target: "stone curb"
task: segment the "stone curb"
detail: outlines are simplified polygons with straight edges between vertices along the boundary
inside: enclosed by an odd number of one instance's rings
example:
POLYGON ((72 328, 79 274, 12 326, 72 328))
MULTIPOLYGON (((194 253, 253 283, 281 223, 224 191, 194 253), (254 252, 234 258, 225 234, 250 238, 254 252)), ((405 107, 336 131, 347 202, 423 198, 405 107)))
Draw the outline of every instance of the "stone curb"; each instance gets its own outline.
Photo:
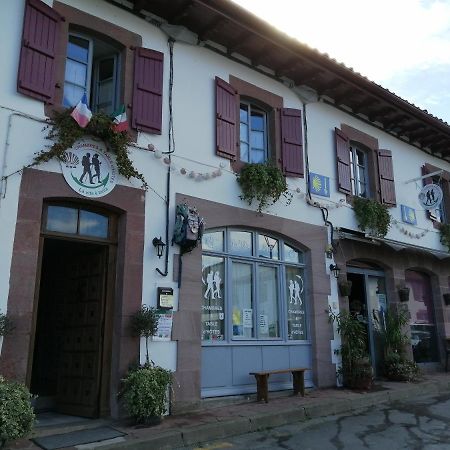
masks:
POLYGON ((105 450, 133 449, 140 450, 162 450, 195 445, 207 441, 215 440, 276 427, 297 422, 307 422, 312 419, 355 411, 382 404, 387 404, 416 396, 428 396, 446 393, 450 393, 450 379, 428 381, 417 384, 407 384, 400 386, 396 389, 363 394, 359 397, 319 400, 315 403, 298 408, 292 408, 246 417, 238 416, 230 420, 218 420, 217 422, 161 432, 145 438, 135 439, 130 439, 124 442, 100 447, 105 450))

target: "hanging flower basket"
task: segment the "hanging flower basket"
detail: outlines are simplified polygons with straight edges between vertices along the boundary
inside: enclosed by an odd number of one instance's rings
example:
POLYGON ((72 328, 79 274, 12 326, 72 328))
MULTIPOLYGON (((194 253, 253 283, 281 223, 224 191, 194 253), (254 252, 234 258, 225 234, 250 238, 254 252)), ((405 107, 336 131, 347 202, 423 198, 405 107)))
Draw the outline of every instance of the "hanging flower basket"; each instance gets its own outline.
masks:
POLYGON ((402 287, 404 288, 400 288, 398 291, 399 298, 401 302, 408 302, 409 300, 410 289, 407 287, 402 287))
POLYGON ((349 280, 343 280, 338 283, 339 288, 339 291, 341 296, 348 296, 351 294, 352 282, 349 280))

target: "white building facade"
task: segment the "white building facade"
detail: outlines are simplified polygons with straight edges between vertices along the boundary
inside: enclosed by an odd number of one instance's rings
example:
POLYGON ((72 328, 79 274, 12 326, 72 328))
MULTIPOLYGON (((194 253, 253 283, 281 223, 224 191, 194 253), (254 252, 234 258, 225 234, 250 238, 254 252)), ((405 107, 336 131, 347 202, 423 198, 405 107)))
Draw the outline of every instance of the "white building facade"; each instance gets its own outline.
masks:
MULTIPOLYGON (((398 288, 410 286, 412 356, 426 367, 437 371, 441 362, 442 338, 450 334, 450 316, 442 295, 450 291, 448 249, 441 244, 439 228, 450 216, 449 126, 348 69, 276 31, 232 3, 206 0, 168 2, 82 0, 74 1, 6 0, 0 8, 5 66, 1 73, 0 145, 0 307, 15 323, 15 330, 0 342, 0 372, 25 383, 57 410, 93 417, 119 415, 117 396, 121 380, 130 365, 145 358, 145 345, 129 331, 130 317, 144 304, 157 307, 158 287, 174 290, 172 336, 150 343, 152 361, 175 372, 173 406, 179 410, 197 405, 202 398, 255 392, 256 385, 249 371, 308 366, 307 386, 325 387, 336 384, 336 336, 326 310, 360 306, 364 312, 384 309, 399 302, 398 288), (125 104, 131 138, 130 158, 149 186, 143 190, 140 180, 116 174, 117 182, 107 193, 87 194, 75 185, 99 184, 109 159, 96 166, 90 159, 81 177, 69 186, 62 169, 68 165, 55 159, 32 166, 35 155, 54 143, 46 137, 55 111, 73 107, 85 92, 92 111, 111 113, 125 104), (284 172, 290 193, 261 214, 242 200, 236 175, 248 163, 272 162, 284 172), (195 207, 206 223, 202 244, 180 258, 180 247, 171 244, 177 203, 195 207), (372 198, 388 206, 393 222, 384 239, 360 231, 352 206, 353 195, 372 198), (427 213, 417 198, 423 184, 433 181, 443 187, 442 207, 427 213), (338 265, 341 279, 352 280, 351 296, 341 296, 329 265, 338 265), (167 252, 159 260, 153 244, 154 237, 163 239, 167 252)), ((379 365, 379 347, 371 328, 371 358, 376 371, 379 365)), ((272 390, 290 387, 287 376, 271 379, 272 390)), ((103 143, 86 136, 81 140, 102 155, 103 143)), ((104 152, 114 161, 115 156, 107 147, 104 152)))

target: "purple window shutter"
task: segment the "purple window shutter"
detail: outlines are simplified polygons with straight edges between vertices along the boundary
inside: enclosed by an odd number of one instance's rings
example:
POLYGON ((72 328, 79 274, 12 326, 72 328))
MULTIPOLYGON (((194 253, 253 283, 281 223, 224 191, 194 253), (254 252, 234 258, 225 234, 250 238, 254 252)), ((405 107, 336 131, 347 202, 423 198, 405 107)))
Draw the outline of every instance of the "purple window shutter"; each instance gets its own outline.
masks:
POLYGON ((24 95, 50 103, 53 97, 55 88, 55 61, 56 47, 58 42, 61 16, 46 4, 39 0, 27 0, 25 6, 24 22, 18 73, 17 90, 24 95))
POLYGON ((216 85, 216 151, 217 155, 227 158, 231 160, 236 160, 237 152, 237 122, 238 96, 236 91, 231 85, 220 78, 216 77, 215 81, 216 85))
POLYGON ((135 51, 133 98, 131 124, 133 128, 143 131, 155 134, 161 134, 162 126, 162 103, 163 81, 163 61, 164 57, 163 53, 154 50, 138 47, 135 51))
POLYGON ((297 109, 287 108, 283 108, 281 111, 281 126, 282 152, 282 165, 283 173, 288 176, 300 177, 304 177, 303 152, 302 127, 302 118, 301 111, 297 109))
POLYGON ((335 127, 336 158, 337 160, 337 170, 338 190, 346 194, 352 194, 351 183, 350 153, 349 144, 349 139, 342 131, 335 127))
POLYGON ((378 161, 379 177, 381 199, 381 203, 385 204, 389 206, 396 206, 395 183, 394 178, 392 157, 392 153, 390 150, 386 150, 379 149, 377 152, 378 161))

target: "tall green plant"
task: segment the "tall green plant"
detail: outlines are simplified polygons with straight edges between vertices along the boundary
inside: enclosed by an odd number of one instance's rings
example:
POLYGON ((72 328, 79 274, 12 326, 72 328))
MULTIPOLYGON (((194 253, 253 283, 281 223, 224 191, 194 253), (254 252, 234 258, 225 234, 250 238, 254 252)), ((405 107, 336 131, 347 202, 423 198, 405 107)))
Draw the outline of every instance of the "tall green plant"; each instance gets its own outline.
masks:
POLYGON ((376 237, 383 238, 387 233, 389 229, 391 221, 391 217, 386 206, 374 200, 355 196, 353 200, 353 207, 357 221, 358 221, 359 227, 362 231, 366 231, 376 237))
POLYGON ((156 309, 153 307, 147 307, 146 305, 142 305, 141 309, 137 312, 131 317, 131 328, 135 335, 145 338, 146 346, 146 364, 149 365, 150 363, 148 344, 152 336, 154 336, 157 330, 159 316, 156 309))
POLYGON ((362 323, 348 311, 344 311, 336 314, 329 308, 329 321, 336 323, 337 331, 341 337, 341 345, 339 352, 342 358, 342 366, 339 372, 344 377, 344 383, 350 387, 360 387, 367 379, 371 385, 372 373, 367 345, 368 339, 366 326, 362 323))
POLYGON ((447 247, 449 252, 450 252, 450 224, 441 224, 439 228, 440 234, 440 239, 441 243, 447 247))
POLYGON ((269 163, 263 164, 246 164, 241 170, 237 177, 237 180, 243 193, 239 197, 250 205, 254 201, 258 201, 257 211, 260 213, 268 207, 276 203, 281 196, 285 196, 288 205, 292 199, 292 195, 288 190, 286 179, 279 168, 269 163))

